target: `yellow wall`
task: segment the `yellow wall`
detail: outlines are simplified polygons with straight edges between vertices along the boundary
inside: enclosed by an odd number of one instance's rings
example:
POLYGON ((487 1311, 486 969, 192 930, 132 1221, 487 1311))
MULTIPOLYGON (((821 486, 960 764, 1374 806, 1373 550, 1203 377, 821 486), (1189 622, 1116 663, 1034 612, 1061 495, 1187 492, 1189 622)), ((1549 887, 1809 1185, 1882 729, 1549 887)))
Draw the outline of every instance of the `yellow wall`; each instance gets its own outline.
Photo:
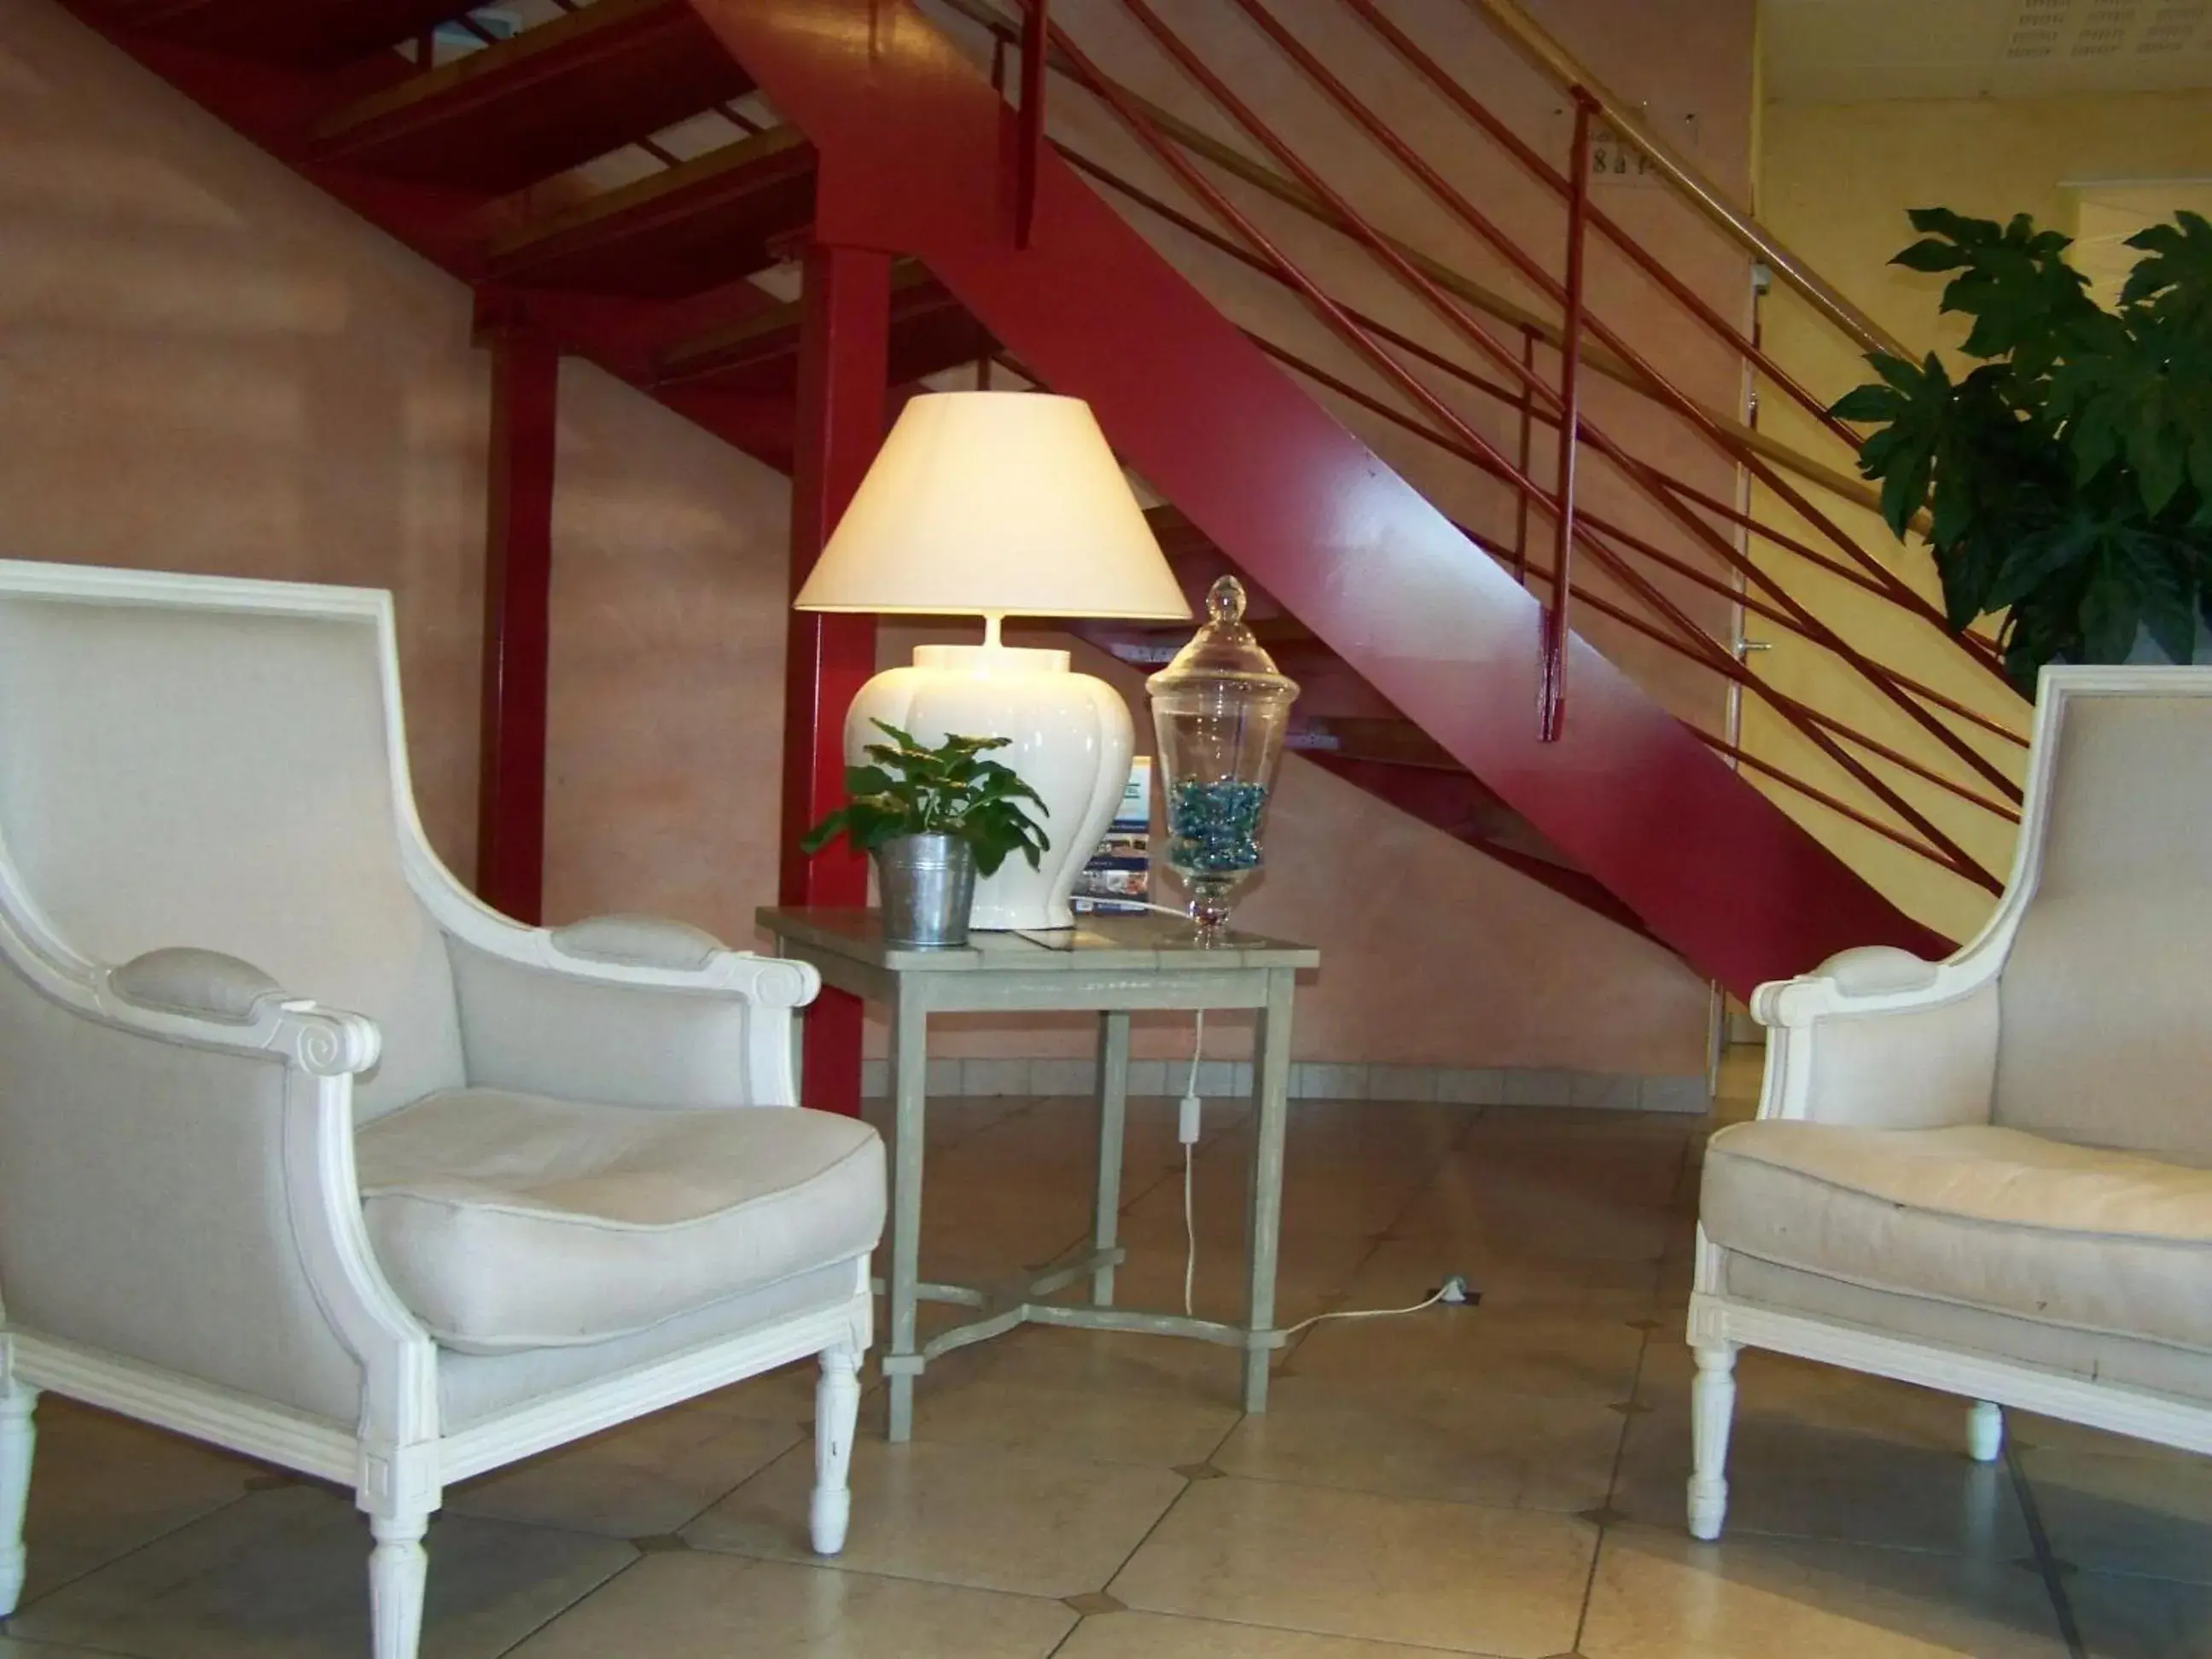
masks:
MULTIPOLYGON (((1912 239, 1906 209, 1938 204, 1986 218, 2027 211, 2045 226, 2075 232, 2075 196, 2065 185, 2089 180, 2201 179, 2212 173, 2212 92, 2015 100, 1899 101, 1837 106, 1771 104, 1763 111, 1759 204, 1771 230, 1915 351, 1949 346, 1963 331, 1936 312, 1942 279, 1889 266, 1888 258, 1912 239)), ((1901 617, 1898 609, 1783 554, 1771 566, 1819 614, 1858 647, 2025 730, 2026 705, 1969 663, 1938 631, 1901 617)), ((1957 938, 1971 933, 1989 912, 1990 896, 1828 811, 1777 788, 1775 797, 1911 912, 1957 938)), ((1747 631, 1780 641, 1759 665, 1777 685, 1955 777, 1972 777, 1966 769, 1829 656, 1752 618, 1747 631)), ((1867 378, 1850 346, 1790 294, 1778 292, 1765 304, 1765 337, 1778 360, 1826 398, 1867 378)), ((1990 868, 2002 874, 2010 859, 2010 827, 1932 785, 1907 778, 1899 790, 1990 868)), ((1746 745, 1860 803, 1869 798, 1771 714, 1753 704, 1745 711, 1746 745)), ((1865 545, 1883 550, 1893 568, 1932 598, 1937 588, 1924 547, 1899 548, 1871 514, 1823 499, 1865 545)), ((1838 456, 1842 447, 1771 389, 1763 394, 1762 428, 1814 454, 1838 456)), ((2019 775, 2020 750, 1992 738, 1978 745, 2010 775, 2019 775)), ((1802 535, 1803 522, 1769 498, 1759 502, 1760 515, 1802 535)))

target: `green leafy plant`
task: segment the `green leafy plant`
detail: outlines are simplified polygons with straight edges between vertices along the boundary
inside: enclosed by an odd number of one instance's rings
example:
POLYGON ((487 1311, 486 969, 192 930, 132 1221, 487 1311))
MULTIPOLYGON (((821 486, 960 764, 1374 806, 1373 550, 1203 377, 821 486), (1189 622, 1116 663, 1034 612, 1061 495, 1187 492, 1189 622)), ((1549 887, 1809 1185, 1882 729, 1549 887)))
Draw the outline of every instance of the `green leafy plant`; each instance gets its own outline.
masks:
POLYGON ((924 746, 912 734, 879 720, 872 722, 892 741, 868 745, 864 751, 870 763, 846 769, 847 805, 830 812, 801 840, 802 850, 812 855, 842 833, 858 850, 871 852, 900 836, 948 833, 972 847, 979 874, 993 875, 1011 854, 1021 853, 1034 869, 1051 843, 1022 803, 1028 800, 1048 817, 1043 800, 1008 767, 981 757, 1010 744, 1009 738, 951 735, 934 749, 924 746))
POLYGON ((1908 216, 1922 236, 1892 262, 1918 271, 1950 272, 1941 308, 1973 319, 1960 350, 1980 363, 1957 380, 1932 352, 1917 364, 1878 352, 1869 358, 1881 380, 1853 390, 1832 407, 1837 417, 1879 427, 1861 445, 1860 471, 1881 484, 1881 513, 1899 539, 1919 523, 1934 553, 1953 629, 2002 612, 1999 639, 2009 678, 2031 696, 2037 671, 2047 661, 2113 662, 2126 659, 2144 630, 2173 661, 2190 661, 2200 613, 2212 618, 2212 222, 2186 210, 2127 240, 2142 252, 2112 310, 2099 305, 2064 256, 2071 240, 2019 215, 2006 225, 1930 208, 1908 216))

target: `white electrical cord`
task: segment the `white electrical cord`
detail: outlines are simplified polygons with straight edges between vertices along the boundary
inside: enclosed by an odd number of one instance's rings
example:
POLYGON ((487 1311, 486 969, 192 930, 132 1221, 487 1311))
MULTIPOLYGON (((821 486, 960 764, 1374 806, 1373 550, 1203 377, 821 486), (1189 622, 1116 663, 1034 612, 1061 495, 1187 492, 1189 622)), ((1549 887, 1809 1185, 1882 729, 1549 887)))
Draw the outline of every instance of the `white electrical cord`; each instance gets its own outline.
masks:
POLYGON ((1286 1339, 1317 1323, 1334 1319, 1357 1319, 1405 1316, 1419 1312, 1443 1302, 1462 1303, 1468 1299, 1464 1282, 1453 1275, 1438 1290, 1422 1302, 1401 1308, 1344 1310, 1319 1314, 1283 1330, 1282 1335, 1286 1339))
MULTIPOLYGON (((1183 1291, 1184 1316, 1193 1316, 1196 1253, 1194 1190, 1194 1147, 1199 1133, 1198 1078, 1204 1049, 1205 1012, 1201 1009, 1195 1013, 1194 1046, 1178 1122, 1184 1158, 1183 1206, 1187 1249, 1183 1291)), ((1425 1300, 1407 1307, 1343 1310, 1319 1314, 1283 1330, 1285 1340, 1326 1320, 1401 1316, 1418 1313, 1440 1304, 1463 1305, 1470 1301, 1469 1288, 1462 1276, 1448 1274, 1438 1289, 1425 1300)), ((1163 906, 1147 905, 1149 908, 1182 915, 1163 906)))
MULTIPOLYGON (((1180 1126, 1184 1158, 1183 1204, 1187 1247, 1186 1265, 1183 1288, 1183 1310, 1186 1316, 1193 1316, 1195 1263, 1195 1246, 1194 1193, 1194 1152, 1196 1123, 1188 1121, 1180 1126)), ((1204 1042, 1205 1016, 1202 1008, 1195 1013, 1194 1049, 1188 1074, 1184 1099, 1187 1103, 1197 1100, 1197 1085, 1204 1042)))

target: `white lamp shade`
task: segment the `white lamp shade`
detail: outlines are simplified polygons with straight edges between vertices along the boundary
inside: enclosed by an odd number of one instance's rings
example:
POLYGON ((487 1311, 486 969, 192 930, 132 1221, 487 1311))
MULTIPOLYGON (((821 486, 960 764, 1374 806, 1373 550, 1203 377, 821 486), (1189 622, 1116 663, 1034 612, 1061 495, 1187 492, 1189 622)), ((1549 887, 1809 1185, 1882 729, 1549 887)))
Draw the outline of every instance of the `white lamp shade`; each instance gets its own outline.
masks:
POLYGON ((1188 604, 1089 406, 1080 399, 1032 392, 962 392, 920 395, 908 402, 795 601, 798 608, 812 611, 1183 620, 1191 615, 1188 604))

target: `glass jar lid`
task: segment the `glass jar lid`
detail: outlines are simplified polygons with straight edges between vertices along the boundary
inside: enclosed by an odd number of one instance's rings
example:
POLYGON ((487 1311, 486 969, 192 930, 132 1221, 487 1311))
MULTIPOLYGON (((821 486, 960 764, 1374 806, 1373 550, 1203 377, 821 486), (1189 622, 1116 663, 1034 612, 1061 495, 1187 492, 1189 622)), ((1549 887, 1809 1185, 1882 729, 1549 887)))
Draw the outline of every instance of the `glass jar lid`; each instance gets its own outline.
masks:
POLYGON ((1297 684, 1281 673, 1244 620, 1246 593, 1238 578, 1224 574, 1213 583, 1206 597, 1207 621, 1170 663, 1146 681, 1147 693, 1156 697, 1179 690, 1206 687, 1227 690, 1256 701, 1291 701, 1299 694, 1297 684))

